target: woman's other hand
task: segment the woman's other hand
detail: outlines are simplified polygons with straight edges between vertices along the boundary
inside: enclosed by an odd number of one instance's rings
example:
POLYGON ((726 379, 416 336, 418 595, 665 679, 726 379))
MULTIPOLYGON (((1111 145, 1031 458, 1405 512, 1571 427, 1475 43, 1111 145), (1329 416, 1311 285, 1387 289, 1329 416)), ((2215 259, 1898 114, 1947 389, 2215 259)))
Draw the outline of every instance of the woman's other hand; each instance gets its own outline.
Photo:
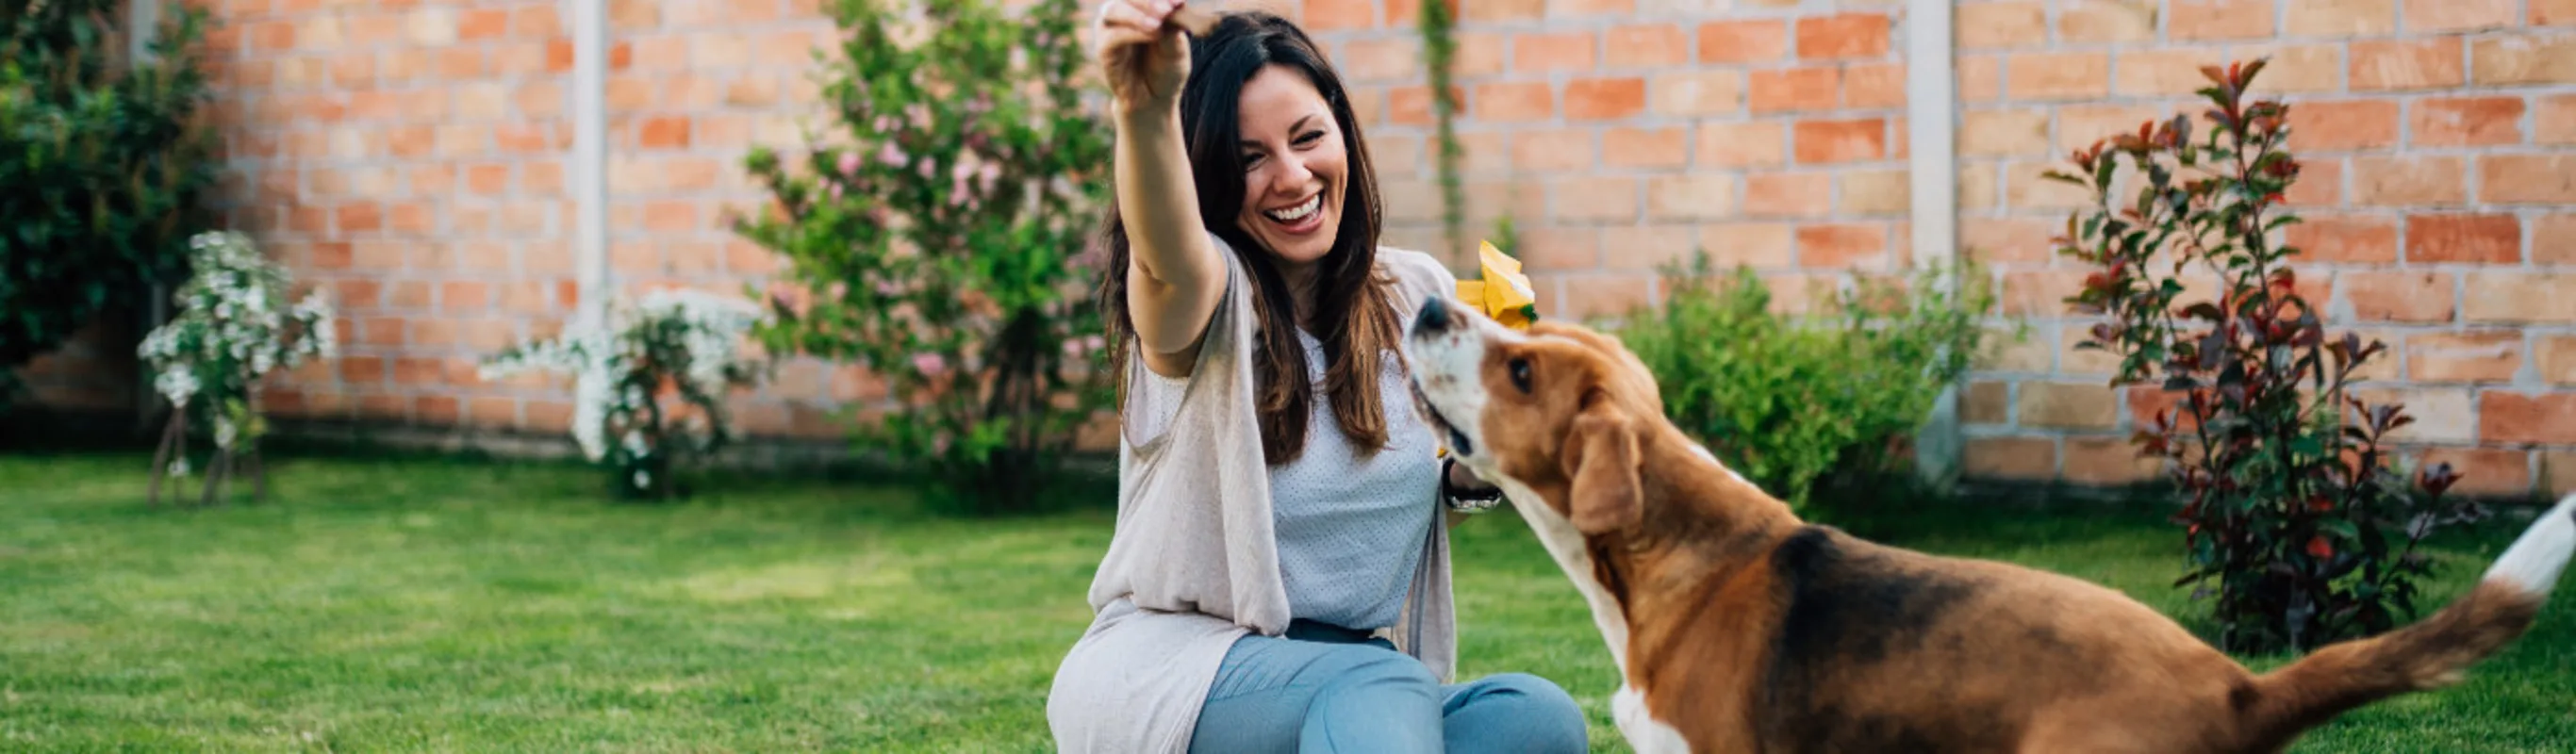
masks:
POLYGON ((1177 105, 1177 96, 1191 68, 1187 37, 1171 17, 1186 4, 1180 0, 1102 0, 1097 54, 1107 83, 1120 108, 1130 111, 1167 109, 1177 105))

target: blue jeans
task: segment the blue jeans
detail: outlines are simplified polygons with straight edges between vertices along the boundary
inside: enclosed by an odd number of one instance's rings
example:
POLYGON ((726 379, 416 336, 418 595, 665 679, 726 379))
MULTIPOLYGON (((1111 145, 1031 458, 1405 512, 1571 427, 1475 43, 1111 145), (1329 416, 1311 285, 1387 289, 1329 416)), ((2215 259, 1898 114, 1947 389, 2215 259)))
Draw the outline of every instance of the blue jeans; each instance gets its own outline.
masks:
POLYGON ((1380 752, 1422 754, 1434 752, 1584 752, 1588 747, 1585 715, 1573 699, 1557 685, 1529 674, 1498 674, 1467 683, 1442 685, 1417 658, 1395 651, 1390 643, 1333 627, 1299 621, 1284 637, 1246 636, 1236 642, 1222 662, 1193 734, 1191 752, 1380 752))

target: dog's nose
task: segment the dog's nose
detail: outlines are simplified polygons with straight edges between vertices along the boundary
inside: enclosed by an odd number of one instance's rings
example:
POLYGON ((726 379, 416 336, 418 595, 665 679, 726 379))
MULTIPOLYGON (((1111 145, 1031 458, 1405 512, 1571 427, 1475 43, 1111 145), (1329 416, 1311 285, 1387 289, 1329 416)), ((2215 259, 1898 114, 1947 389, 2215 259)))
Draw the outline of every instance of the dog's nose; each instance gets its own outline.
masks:
POLYGON ((1415 333, 1427 335, 1440 333, 1446 330, 1451 323, 1452 317, 1447 303, 1444 298, 1435 295, 1428 298, 1419 309, 1413 327, 1415 333))

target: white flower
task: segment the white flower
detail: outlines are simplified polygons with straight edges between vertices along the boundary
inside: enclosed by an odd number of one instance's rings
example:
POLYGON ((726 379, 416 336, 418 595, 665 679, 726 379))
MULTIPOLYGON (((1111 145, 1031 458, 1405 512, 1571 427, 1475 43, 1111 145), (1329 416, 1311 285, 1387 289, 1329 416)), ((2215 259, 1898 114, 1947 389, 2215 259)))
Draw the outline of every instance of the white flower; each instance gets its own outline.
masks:
POLYGON ((168 475, 172 477, 186 477, 190 472, 190 467, 185 457, 171 461, 167 470, 168 475))

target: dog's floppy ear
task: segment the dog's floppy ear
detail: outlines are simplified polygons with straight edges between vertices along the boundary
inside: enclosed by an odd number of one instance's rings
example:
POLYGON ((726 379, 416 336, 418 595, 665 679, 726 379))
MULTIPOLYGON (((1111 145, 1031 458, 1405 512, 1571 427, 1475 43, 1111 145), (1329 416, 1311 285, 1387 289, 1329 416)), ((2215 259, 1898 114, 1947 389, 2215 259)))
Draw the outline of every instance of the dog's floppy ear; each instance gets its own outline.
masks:
POLYGON ((1585 397, 1585 406, 1573 421, 1562 457, 1569 484, 1569 517, 1576 529, 1586 534, 1596 534, 1621 529, 1636 524, 1641 516, 1642 500, 1636 432, 1629 417, 1597 389, 1585 397))

